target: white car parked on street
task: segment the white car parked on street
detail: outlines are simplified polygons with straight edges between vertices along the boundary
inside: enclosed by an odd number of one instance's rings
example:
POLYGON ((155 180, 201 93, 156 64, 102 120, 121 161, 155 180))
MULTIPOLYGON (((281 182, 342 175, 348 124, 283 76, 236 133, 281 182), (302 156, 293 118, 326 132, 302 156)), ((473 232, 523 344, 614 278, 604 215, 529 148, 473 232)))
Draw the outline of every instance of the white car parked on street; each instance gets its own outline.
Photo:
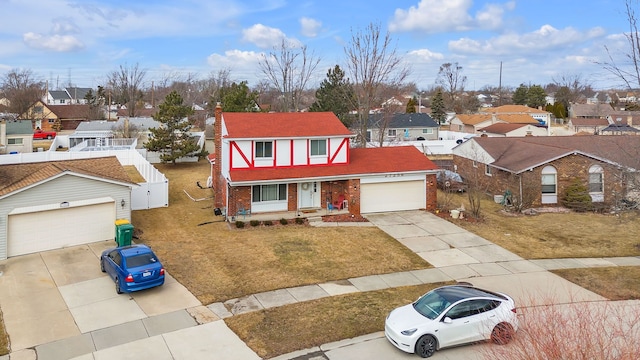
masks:
POLYGON ((437 349, 485 340, 491 340, 498 344, 506 344, 511 340, 517 330, 518 326, 515 304, 512 298, 506 295, 465 285, 453 285, 437 288, 427 293, 411 304, 400 307, 391 311, 385 322, 385 335, 392 344, 401 350, 410 353, 415 353, 424 358, 432 356, 437 349))

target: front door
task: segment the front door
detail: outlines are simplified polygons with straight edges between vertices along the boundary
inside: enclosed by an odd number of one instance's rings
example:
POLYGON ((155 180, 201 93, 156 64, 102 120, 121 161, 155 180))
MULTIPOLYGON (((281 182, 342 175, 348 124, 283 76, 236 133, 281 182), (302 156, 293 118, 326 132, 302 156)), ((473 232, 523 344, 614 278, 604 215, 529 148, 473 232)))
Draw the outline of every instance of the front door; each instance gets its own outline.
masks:
POLYGON ((318 207, 316 199, 317 189, 317 182, 304 182, 299 184, 299 190, 298 194, 299 206, 301 209, 306 208, 318 207))

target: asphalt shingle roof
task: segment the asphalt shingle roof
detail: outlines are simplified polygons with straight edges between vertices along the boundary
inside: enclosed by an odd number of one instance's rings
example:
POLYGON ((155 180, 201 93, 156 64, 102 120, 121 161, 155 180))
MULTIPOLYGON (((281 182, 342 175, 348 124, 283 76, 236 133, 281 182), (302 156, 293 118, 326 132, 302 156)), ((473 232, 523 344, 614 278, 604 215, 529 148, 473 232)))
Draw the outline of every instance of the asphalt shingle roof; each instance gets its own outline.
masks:
POLYGON ((524 171, 561 157, 577 152, 589 156, 636 169, 640 168, 640 136, 629 135, 609 136, 587 135, 581 136, 515 137, 474 137, 469 141, 474 141, 484 149, 495 160, 492 165, 517 173, 524 171))
POLYGON ((256 169, 246 170, 233 170, 229 173, 233 182, 259 181, 304 178, 313 178, 347 176, 392 173, 431 171, 438 169, 437 165, 430 160, 419 150, 413 146, 398 146, 396 147, 361 148, 350 149, 350 158, 348 164, 289 167, 283 168, 256 169))
POLYGON ((332 112, 279 113, 230 113, 223 113, 222 116, 228 134, 227 138, 244 139, 267 138, 283 138, 345 136, 353 135, 332 112))
POLYGON ((13 192, 38 183, 59 175, 67 171, 78 174, 101 178, 112 181, 130 184, 134 184, 116 157, 111 157, 71 160, 44 162, 0 165, 0 196, 6 195, 13 192))

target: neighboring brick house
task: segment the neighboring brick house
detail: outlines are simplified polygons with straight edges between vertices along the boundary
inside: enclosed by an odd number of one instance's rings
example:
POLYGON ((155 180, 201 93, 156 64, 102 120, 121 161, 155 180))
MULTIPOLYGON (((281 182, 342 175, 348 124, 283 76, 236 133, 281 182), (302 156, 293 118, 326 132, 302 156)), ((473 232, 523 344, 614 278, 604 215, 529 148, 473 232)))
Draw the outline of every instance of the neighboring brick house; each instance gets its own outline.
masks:
POLYGON ((44 131, 53 131, 55 122, 60 120, 61 129, 66 130, 74 130, 80 122, 89 120, 90 113, 90 109, 89 105, 50 105, 46 104, 41 101, 37 101, 23 114, 19 115, 19 119, 30 120, 33 122, 34 129, 40 129, 44 131))
POLYGON ((454 164, 456 171, 473 183, 479 184, 491 195, 503 195, 508 191, 518 199, 531 198, 534 206, 560 206, 567 187, 577 178, 588 187, 593 202, 606 206, 614 204, 623 197, 637 198, 638 178, 635 174, 640 167, 640 143, 637 136, 606 136, 589 135, 583 136, 529 137, 513 138, 475 137, 454 148, 454 164))
POLYGON ((332 207, 347 208, 351 214, 417 209, 435 210, 437 204, 436 177, 437 166, 414 147, 350 148, 350 142, 353 135, 334 114, 329 112, 307 113, 223 113, 219 105, 215 113, 215 159, 212 163, 212 184, 215 190, 215 206, 226 212, 227 218, 246 212, 257 213, 326 209, 332 207))

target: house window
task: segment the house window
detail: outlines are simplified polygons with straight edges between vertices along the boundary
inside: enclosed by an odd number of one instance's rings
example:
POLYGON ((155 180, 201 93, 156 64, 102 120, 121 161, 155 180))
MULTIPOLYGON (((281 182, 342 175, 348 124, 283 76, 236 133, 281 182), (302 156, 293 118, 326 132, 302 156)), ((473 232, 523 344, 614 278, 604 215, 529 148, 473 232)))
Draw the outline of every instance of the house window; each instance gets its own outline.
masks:
POLYGON ((557 173, 555 168, 551 166, 546 166, 542 171, 542 176, 541 180, 542 186, 542 194, 556 194, 556 175, 557 173))
POLYGON ((287 184, 274 184, 272 185, 256 185, 252 187, 252 202, 280 201, 287 199, 287 184))
POLYGON ((473 160, 472 163, 473 167, 476 168, 478 167, 478 164, 476 160, 473 160))
POLYGON ((589 168, 589 193, 603 193, 603 168, 599 165, 594 165, 589 168))
POLYGON ((485 165, 485 175, 490 176, 492 176, 492 171, 491 166, 487 165, 485 165))
POLYGON ((397 134, 396 129, 388 129, 388 136, 391 137, 396 137, 397 134))
POLYGON ((52 124, 55 123, 55 119, 48 119, 48 123, 52 124))
POLYGON ((433 129, 431 128, 424 128, 426 129, 422 129, 422 133, 425 134, 433 134, 433 129))
POLYGON ((7 140, 7 144, 10 145, 22 145, 23 143, 23 139, 21 138, 8 138, 7 140))
POLYGON ((59 102, 61 104, 65 104, 66 103, 64 99, 60 99, 59 102))
POLYGON ((33 112, 37 114, 41 114, 43 111, 43 106, 34 106, 33 108, 33 112))
POLYGON ((311 156, 315 156, 326 155, 327 151, 326 147, 327 147, 325 138, 321 140, 311 140, 310 143, 310 154, 311 156))
POLYGON ((268 141, 257 141, 255 144, 255 157, 258 158, 270 158, 273 156, 272 153, 272 142, 268 141))

